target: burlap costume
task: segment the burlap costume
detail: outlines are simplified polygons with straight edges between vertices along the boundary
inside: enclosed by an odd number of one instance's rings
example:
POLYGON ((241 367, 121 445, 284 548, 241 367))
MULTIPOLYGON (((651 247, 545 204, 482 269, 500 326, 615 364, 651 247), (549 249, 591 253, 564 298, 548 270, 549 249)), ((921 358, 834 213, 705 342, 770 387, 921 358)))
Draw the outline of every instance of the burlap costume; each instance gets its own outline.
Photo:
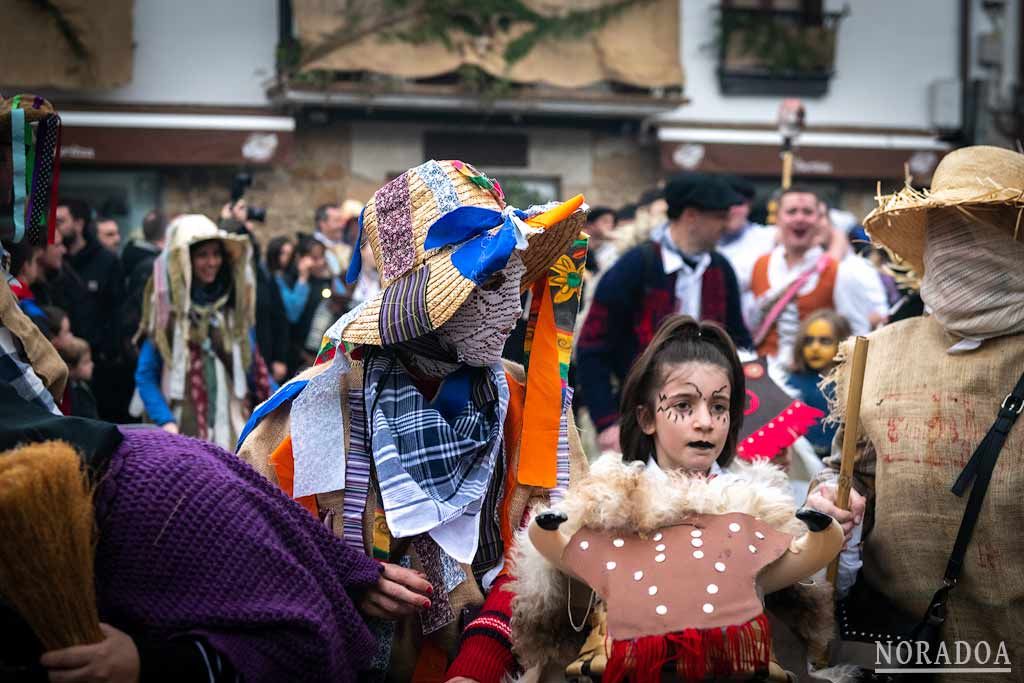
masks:
MULTIPOLYGON (((277 474, 268 456, 290 431, 289 411, 282 409, 269 414, 244 441, 238 455, 269 480, 279 484, 277 474)), ((422 641, 418 617, 414 616, 397 622, 388 680, 407 681, 412 679, 413 670, 422 641)), ((506 361, 504 365, 512 396, 505 425, 505 453, 506 472, 516 472, 519 458, 519 423, 522 413, 522 389, 526 378, 522 366, 506 361)), ((508 519, 520 521, 528 509, 549 504, 548 490, 525 486, 516 486, 508 503, 508 519)), ((570 481, 576 481, 586 474, 588 466, 570 410, 567 414, 570 454, 570 481)), ((458 614, 465 608, 476 608, 483 604, 484 598, 476 583, 471 579, 460 584, 449 596, 453 611, 458 614)), ((333 511, 333 530, 338 537, 344 537, 341 511, 344 504, 344 490, 316 496, 319 508, 333 511)), ((447 653, 455 653, 462 624, 457 620, 431 636, 434 643, 447 653)), ((362 386, 362 364, 353 361, 351 371, 341 377, 341 406, 348 406, 348 386, 362 386)), ((364 514, 363 544, 369 554, 373 545, 374 506, 371 501, 364 514)), ((330 365, 322 364, 303 373, 299 378, 310 378, 326 370, 330 365)), ((412 560, 414 569, 420 566, 413 546, 405 550, 412 560)), ((474 574, 468 565, 462 565, 468 577, 474 574)), ((371 483, 370 495, 375 498, 375 482, 371 483)), ((346 409, 342 412, 347 425, 350 417, 346 409)), ((346 453, 349 434, 346 429, 346 453)))
MULTIPOLYGON (((969 355, 949 355, 946 350, 956 341, 932 318, 914 318, 881 329, 871 334, 863 391, 860 446, 853 486, 867 498, 862 579, 910 614, 921 616, 941 581, 968 499, 953 496, 949 489, 994 420, 1004 397, 1024 370, 1024 336, 1016 335, 989 340, 969 355)), ((1021 491, 1024 484, 1024 429, 1012 429, 1001 453, 966 556, 962 579, 950 596, 943 638, 951 649, 954 641, 988 642, 995 652, 999 642, 1005 640, 1011 662, 1017 665, 1024 651, 1024 549, 1021 545, 1019 524, 1024 515, 1021 491)), ((842 347, 835 376, 837 396, 846 397, 851 341, 842 347)), ((814 485, 836 478, 840 458, 831 457, 814 485)), ((957 674, 955 681, 992 681, 992 675, 957 674)))

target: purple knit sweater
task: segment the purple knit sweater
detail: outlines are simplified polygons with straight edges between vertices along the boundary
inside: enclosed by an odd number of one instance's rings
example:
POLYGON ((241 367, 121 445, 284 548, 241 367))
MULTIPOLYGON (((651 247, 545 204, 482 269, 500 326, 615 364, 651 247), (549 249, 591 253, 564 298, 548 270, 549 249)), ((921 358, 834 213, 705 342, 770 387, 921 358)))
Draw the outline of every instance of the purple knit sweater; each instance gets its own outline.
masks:
POLYGON ((309 681, 353 681, 375 652, 375 643, 353 603, 353 594, 378 581, 380 565, 336 539, 302 509, 236 457, 208 443, 155 430, 124 430, 124 440, 113 455, 95 496, 99 537, 96 566, 97 593, 101 619, 134 635, 162 639, 185 635, 203 638, 230 661, 246 682, 298 680, 309 681))

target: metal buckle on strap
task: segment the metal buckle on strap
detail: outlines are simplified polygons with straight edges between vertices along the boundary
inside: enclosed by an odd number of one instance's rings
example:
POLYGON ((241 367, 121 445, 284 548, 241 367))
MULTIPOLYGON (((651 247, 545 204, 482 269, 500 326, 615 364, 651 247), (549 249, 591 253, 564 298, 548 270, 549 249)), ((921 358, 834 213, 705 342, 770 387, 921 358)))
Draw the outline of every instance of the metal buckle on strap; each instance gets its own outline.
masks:
POLYGON ((1019 416, 1024 412, 1024 399, 1019 399, 1012 394, 1008 394, 1004 399, 1001 405, 1001 409, 1014 413, 1019 416))

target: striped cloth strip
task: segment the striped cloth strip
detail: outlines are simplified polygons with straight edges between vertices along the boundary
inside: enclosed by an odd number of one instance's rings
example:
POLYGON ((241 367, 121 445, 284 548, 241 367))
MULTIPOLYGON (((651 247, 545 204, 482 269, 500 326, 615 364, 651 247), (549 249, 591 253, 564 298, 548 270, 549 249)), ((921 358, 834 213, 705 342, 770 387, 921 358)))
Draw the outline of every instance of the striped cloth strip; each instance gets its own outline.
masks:
POLYGON ((345 490, 343 508, 343 526, 344 540, 349 546, 365 553, 363 538, 363 519, 370 486, 371 462, 366 436, 367 432, 362 386, 350 386, 348 392, 349 414, 349 447, 345 475, 345 490))
POLYGON ((426 306, 426 290, 430 272, 429 266, 425 266, 403 276, 384 290, 378 321, 380 338, 384 346, 391 346, 399 342, 415 338, 431 332, 433 328, 426 306))
POLYGON ((568 490, 570 475, 570 453, 568 437, 568 415, 571 410, 573 390, 570 386, 566 388, 559 430, 557 449, 556 486, 548 491, 551 505, 559 503, 563 500, 568 490))

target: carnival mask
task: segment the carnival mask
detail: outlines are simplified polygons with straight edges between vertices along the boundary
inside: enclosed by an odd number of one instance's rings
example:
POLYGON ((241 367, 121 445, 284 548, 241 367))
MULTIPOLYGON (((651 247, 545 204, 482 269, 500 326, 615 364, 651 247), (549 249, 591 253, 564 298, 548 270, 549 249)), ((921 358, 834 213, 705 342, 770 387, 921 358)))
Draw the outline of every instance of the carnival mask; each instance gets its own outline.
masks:
POLYGON ((455 314, 436 331, 440 339, 455 348, 459 362, 480 367, 492 365, 500 360, 505 342, 522 314, 522 304, 520 296, 520 283, 526 269, 518 254, 512 254, 506 267, 497 273, 483 285, 476 288, 455 314))
POLYGON ((819 372, 831 364, 838 350, 838 342, 833 325, 825 319, 813 320, 807 327, 805 343, 801 352, 808 367, 819 372))

